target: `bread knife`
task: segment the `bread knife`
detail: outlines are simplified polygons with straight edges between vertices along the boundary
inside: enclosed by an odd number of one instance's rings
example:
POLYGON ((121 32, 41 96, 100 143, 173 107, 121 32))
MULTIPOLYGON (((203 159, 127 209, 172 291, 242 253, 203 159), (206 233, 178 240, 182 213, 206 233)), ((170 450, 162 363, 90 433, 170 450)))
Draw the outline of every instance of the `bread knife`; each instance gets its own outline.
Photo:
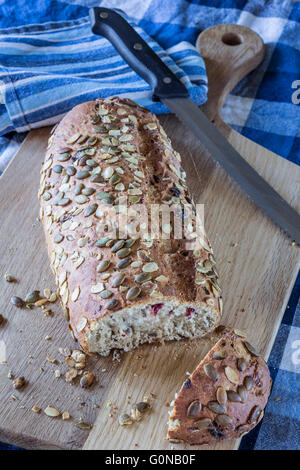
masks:
POLYGON ((262 178, 234 148, 220 132, 210 121, 201 110, 189 97, 189 93, 185 86, 148 45, 120 13, 114 10, 106 8, 96 7, 90 9, 90 17, 93 33, 104 37, 110 41, 129 66, 151 86, 154 100, 161 100, 184 124, 199 140, 202 145, 215 160, 246 193, 253 202, 261 209, 285 232, 298 244, 300 244, 300 215, 262 178))

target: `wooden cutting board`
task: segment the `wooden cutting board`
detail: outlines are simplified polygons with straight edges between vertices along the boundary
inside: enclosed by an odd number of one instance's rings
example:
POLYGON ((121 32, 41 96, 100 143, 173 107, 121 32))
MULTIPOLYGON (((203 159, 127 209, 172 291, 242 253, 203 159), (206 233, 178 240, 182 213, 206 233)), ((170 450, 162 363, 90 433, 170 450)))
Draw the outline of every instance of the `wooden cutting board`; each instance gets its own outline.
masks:
MULTIPOLYGON (((46 253, 43 234, 38 217, 39 207, 37 196, 40 169, 49 133, 48 127, 30 133, 19 151, 1 178, 0 193, 0 272, 0 313, 8 320, 0 329, 0 355, 6 350, 6 363, 0 365, 0 440, 16 444, 27 448, 116 449, 155 449, 188 448, 182 445, 171 444, 164 440, 169 409, 166 403, 171 401, 185 379, 187 371, 191 373, 213 342, 213 338, 167 343, 163 345, 146 345, 133 352, 121 355, 120 362, 108 358, 94 357, 88 359, 88 368, 96 373, 98 381, 90 390, 82 390, 78 383, 70 385, 62 378, 55 378, 54 370, 66 371, 63 357, 57 350, 61 347, 77 348, 69 334, 58 303, 51 305, 52 316, 45 316, 41 309, 19 310, 9 302, 12 295, 24 296, 33 289, 55 288, 46 253), (119 427, 118 415, 130 409, 130 404, 140 400, 148 393, 156 394, 152 404, 152 412, 142 421, 130 427, 119 427), (35 404, 43 409, 50 404, 62 412, 68 410, 72 418, 68 421, 34 413, 31 409, 35 404), (24 375, 28 383, 23 390, 13 390, 11 380, 7 377, 10 370, 16 377, 24 375), (90 431, 77 428, 74 423, 80 418, 94 426, 90 431), (2 278, 5 271, 15 276, 19 282, 9 284, 2 278), (46 358, 57 359, 56 365, 46 358)), ((174 116, 161 116, 161 121, 175 148, 182 154, 189 183, 196 201, 205 204, 205 224, 217 258, 224 297, 223 324, 232 325, 247 332, 249 339, 267 359, 299 268, 299 248, 262 213, 201 148, 200 144, 174 116), (192 154, 202 157, 196 168, 192 161, 192 154)), ((209 99, 203 109, 250 164, 296 209, 300 209, 299 189, 300 171, 297 166, 241 136, 225 125, 220 116, 224 98, 240 78, 257 66, 263 55, 262 41, 249 30, 233 25, 213 27, 201 34, 198 43, 207 66, 209 79, 209 99)), ((238 441, 227 441, 213 448, 231 449, 237 447, 238 441)))

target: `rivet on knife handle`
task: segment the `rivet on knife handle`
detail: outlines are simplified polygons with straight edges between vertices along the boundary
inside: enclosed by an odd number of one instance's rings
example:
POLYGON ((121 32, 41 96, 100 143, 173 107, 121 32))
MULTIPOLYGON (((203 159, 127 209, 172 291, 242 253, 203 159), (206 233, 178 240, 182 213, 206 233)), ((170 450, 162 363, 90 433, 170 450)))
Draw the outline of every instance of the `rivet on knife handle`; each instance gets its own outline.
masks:
POLYGON ((151 87, 154 93, 154 97, 160 98, 184 98, 189 96, 187 89, 183 84, 164 63, 159 57, 136 32, 120 14, 113 10, 99 7, 96 7, 89 10, 93 33, 99 35, 103 36, 109 40, 132 69, 146 81, 151 87))

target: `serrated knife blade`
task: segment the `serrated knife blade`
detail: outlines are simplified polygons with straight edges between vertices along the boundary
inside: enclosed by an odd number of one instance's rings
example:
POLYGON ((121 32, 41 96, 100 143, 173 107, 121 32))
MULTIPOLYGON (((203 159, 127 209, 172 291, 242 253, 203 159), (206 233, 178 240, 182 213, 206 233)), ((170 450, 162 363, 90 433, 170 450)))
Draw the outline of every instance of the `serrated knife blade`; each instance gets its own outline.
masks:
POLYGON ((263 179, 233 147, 189 97, 188 91, 184 85, 142 38, 120 13, 114 10, 101 7, 90 8, 90 17, 93 33, 106 37, 114 46, 127 63, 131 66, 133 70, 152 86, 154 99, 159 99, 178 116, 181 121, 193 132, 203 146, 231 177, 264 212, 298 244, 300 244, 300 215, 263 179))
POLYGON ((298 244, 300 243, 300 216, 247 162, 234 148, 221 133, 209 120, 197 105, 191 100, 187 98, 176 98, 168 99, 164 98, 162 100, 166 106, 172 110, 184 124, 200 141, 203 146, 231 177, 247 194, 254 203, 259 207, 298 244))

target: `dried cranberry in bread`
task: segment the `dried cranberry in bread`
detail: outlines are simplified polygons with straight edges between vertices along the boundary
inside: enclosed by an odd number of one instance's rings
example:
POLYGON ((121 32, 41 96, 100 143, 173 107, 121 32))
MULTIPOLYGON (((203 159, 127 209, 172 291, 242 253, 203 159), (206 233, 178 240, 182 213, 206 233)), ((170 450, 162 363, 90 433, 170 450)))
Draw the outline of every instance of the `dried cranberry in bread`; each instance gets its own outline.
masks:
POLYGON ((80 342, 85 351, 107 355, 113 347, 127 351, 143 343, 164 339, 169 340, 201 336, 214 329, 219 321, 222 301, 211 247, 204 233, 200 249, 186 251, 185 240, 117 239, 99 238, 97 227, 103 216, 104 207, 117 205, 121 196, 127 196, 129 205, 143 203, 148 207, 152 204, 192 204, 191 197, 187 188, 179 154, 173 148, 157 118, 149 112, 129 100, 115 98, 80 104, 66 115, 51 135, 44 163, 42 167, 39 196, 41 207, 40 214, 44 229, 52 268, 55 275, 65 313, 75 336, 80 342))
POLYGON ((169 418, 168 439, 174 442, 184 442, 194 445, 208 444, 220 440, 237 438, 249 432, 263 418, 263 411, 267 402, 272 383, 267 365, 245 338, 228 330, 200 363, 194 372, 184 383, 174 402, 174 406, 169 418))

